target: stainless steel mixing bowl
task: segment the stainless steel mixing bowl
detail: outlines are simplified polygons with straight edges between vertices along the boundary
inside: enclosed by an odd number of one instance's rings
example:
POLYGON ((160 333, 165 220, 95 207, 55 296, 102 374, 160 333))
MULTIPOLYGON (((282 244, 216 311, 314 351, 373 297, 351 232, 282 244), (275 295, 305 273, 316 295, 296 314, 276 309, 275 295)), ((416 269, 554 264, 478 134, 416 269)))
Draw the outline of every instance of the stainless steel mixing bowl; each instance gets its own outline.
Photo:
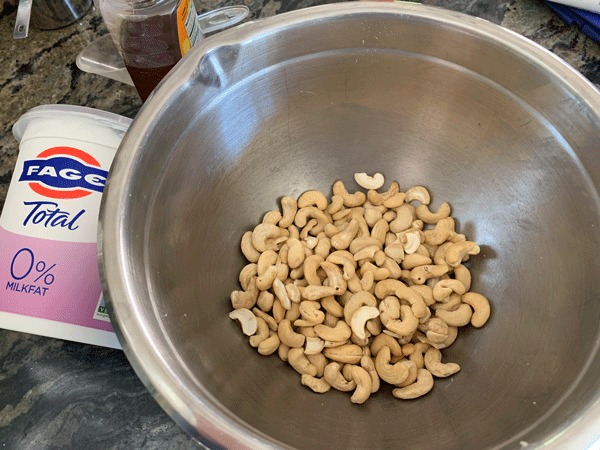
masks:
POLYGON ((217 35, 201 43, 172 72, 140 112, 123 141, 111 172, 101 211, 101 268, 112 319, 130 362, 159 403, 192 436, 228 447, 467 449, 578 445, 590 442, 600 429, 600 299, 600 94, 574 70, 532 42, 482 20, 425 6, 355 3, 312 8, 285 14, 217 35), (491 298, 493 315, 483 330, 465 329, 445 356, 463 367, 453 378, 437 380, 432 392, 416 401, 398 401, 385 388, 362 406, 352 405, 346 393, 315 394, 300 385, 298 374, 276 357, 260 357, 227 314, 230 310, 229 296, 244 261, 238 246, 242 233, 257 224, 266 210, 277 208, 277 198, 313 188, 328 192, 337 178, 355 188, 352 176, 355 171, 383 172, 388 180, 397 179, 403 188, 422 183, 432 191, 435 205, 449 200, 462 231, 482 245, 482 253, 473 262, 474 288, 491 298))

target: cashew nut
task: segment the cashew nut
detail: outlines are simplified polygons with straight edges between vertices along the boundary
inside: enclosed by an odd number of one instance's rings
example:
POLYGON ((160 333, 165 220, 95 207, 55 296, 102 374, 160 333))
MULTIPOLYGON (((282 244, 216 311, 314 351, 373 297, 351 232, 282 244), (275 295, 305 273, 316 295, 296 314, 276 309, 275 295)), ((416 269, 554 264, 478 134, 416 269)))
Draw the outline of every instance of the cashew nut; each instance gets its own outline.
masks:
POLYGON ((404 250, 406 254, 412 254, 417 251, 421 244, 421 238, 419 232, 413 231, 415 232, 409 232, 403 235, 406 239, 406 243, 404 245, 404 250))
POLYGON ((363 188, 368 190, 369 189, 376 190, 380 189, 383 185, 385 181, 384 176, 380 173, 376 173, 372 176, 370 176, 364 172, 359 173, 355 173, 354 178, 357 184, 363 188))
MULTIPOLYGON (((277 331, 278 325, 274 318, 262 310, 255 307, 251 311, 258 317, 259 317, 265 321, 270 329, 270 330, 275 331, 277 331)), ((270 294, 271 296, 272 298, 272 294, 270 294)))
POLYGON ((410 279, 416 284, 424 284, 428 279, 440 277, 448 272, 449 268, 447 265, 429 265, 414 267, 410 272, 410 279))
POLYGON ((327 209, 328 203, 327 199, 324 194, 319 191, 315 190, 311 190, 305 192, 299 197, 297 202, 297 206, 301 209, 308 206, 316 206, 319 210, 324 211, 327 209))
POLYGON ((356 262, 353 256, 350 252, 343 250, 338 250, 333 252, 327 257, 326 261, 338 265, 342 266, 343 270, 343 279, 348 280, 355 275, 356 266, 356 262))
POLYGON ((436 309, 436 317, 438 317, 451 326, 459 327, 467 324, 471 321, 472 315, 472 309, 468 304, 464 303, 459 306, 457 310, 453 311, 449 311, 441 309, 436 309))
POLYGON ((359 228, 359 223, 356 219, 352 219, 346 228, 337 234, 331 237, 331 244, 334 248, 338 250, 342 250, 347 249, 354 238, 358 232, 359 228))
MULTIPOLYGON (((369 355, 364 355, 361 359, 360 363, 361 367, 367 371, 370 375, 372 384, 371 389, 371 393, 374 393, 378 391, 380 387, 380 378, 377 372, 373 359, 369 355)), ((368 350, 368 346, 366 349, 368 350)))
POLYGON ((257 262, 259 258, 261 253, 257 250, 256 250, 252 244, 252 231, 248 231, 243 234, 241 241, 241 250, 247 260, 253 263, 257 262))
POLYGON ((366 324, 368 320, 372 319, 379 316, 379 311, 377 307, 373 306, 362 306, 352 315, 351 320, 351 327, 352 331, 358 338, 362 339, 366 339, 365 330, 366 324))
POLYGON ((308 285, 302 292, 302 297, 308 300, 317 300, 328 296, 337 295, 339 291, 339 287, 333 286, 320 286, 308 285))
POLYGON ((302 385, 309 387, 313 392, 320 393, 324 393, 330 390, 331 386, 324 378, 317 378, 313 376, 306 374, 302 374, 301 381, 302 385))
POLYGON ((296 214, 294 221, 294 224, 300 228, 304 228, 307 224, 309 218, 316 219, 319 223, 324 225, 332 221, 328 215, 318 208, 313 206, 306 206, 306 207, 299 209, 296 214))
POLYGON ((415 291, 411 289, 399 280, 389 279, 378 282, 375 288, 375 295, 381 299, 386 297, 391 294, 393 294, 401 300, 407 301, 411 306, 413 313, 416 318, 421 318, 426 316, 427 312, 427 307, 421 296, 415 291))
POLYGON ((324 341, 317 337, 306 337, 306 343, 304 352, 306 355, 315 354, 319 354, 323 350, 324 346, 324 341))
POLYGON ((387 334, 383 333, 376 336, 371 343, 370 350, 372 355, 376 356, 383 347, 389 347, 392 356, 399 357, 403 356, 403 352, 401 347, 397 340, 387 334))
MULTIPOLYGON (((361 347, 355 344, 345 344, 340 346, 334 347, 325 348, 323 351, 324 356, 332 360, 337 362, 344 363, 357 364, 362 356, 362 351, 361 347)), ((340 321, 339 323, 344 323, 340 321)))
POLYGON ((344 206, 343 201, 343 197, 333 194, 331 200, 331 204, 327 207, 327 212, 332 215, 340 211, 343 207, 344 206))
POLYGON ((370 203, 376 206, 382 205, 384 202, 386 200, 394 195, 399 192, 400 189, 397 181, 393 181, 388 189, 385 193, 380 193, 376 190, 372 189, 367 192, 367 197, 370 203))
POLYGON ((337 362, 331 362, 325 367, 324 372, 324 378, 330 386, 337 390, 341 391, 346 392, 356 389, 356 381, 352 379, 353 380, 348 380, 342 375, 341 370, 342 366, 337 362))
POLYGON ((454 243, 450 246, 448 248, 445 255, 446 262, 451 266, 456 267, 461 264, 462 261, 470 255, 475 255, 479 254, 480 250, 479 246, 473 242, 469 241, 462 241, 460 242, 454 243))
POLYGON ((465 265, 460 264, 454 268, 454 275, 455 279, 461 282, 465 286, 465 291, 469 291, 471 286, 471 275, 469 269, 464 266, 465 265))
POLYGON ((252 312, 251 310, 244 308, 240 308, 234 310, 229 313, 229 317, 234 320, 238 320, 241 326, 243 333, 248 336, 252 336, 256 333, 258 325, 256 316, 252 312))
POLYGON ((325 311, 333 316, 338 317, 338 318, 343 316, 343 312, 344 310, 342 306, 337 302, 334 296, 329 296, 321 299, 321 305, 325 311))
POLYGON ((305 336, 301 334, 297 333, 293 330, 291 322, 287 319, 282 319, 279 323, 277 332, 278 336, 282 343, 290 347, 295 348, 303 347, 305 340, 305 336))
POLYGON ((424 232, 425 236, 425 242, 429 244, 436 245, 440 245, 448 239, 454 234, 455 223, 453 217, 448 217, 437 222, 433 230, 428 230, 424 232))
POLYGON ((239 277, 239 281, 242 288, 245 292, 247 290, 252 279, 258 275, 257 268, 257 263, 250 263, 243 268, 240 272, 239 277))
POLYGON ((400 305, 400 320, 395 319, 389 320, 383 324, 388 330, 400 336, 408 336, 412 335, 417 328, 419 324, 419 320, 414 315, 412 310, 410 306, 404 305, 400 305))
POLYGON ((257 251, 262 253, 267 250, 278 250, 276 239, 282 237, 284 230, 276 225, 269 223, 261 223, 254 228, 251 235, 251 241, 252 245, 257 251))
POLYGON ((483 326, 489 318, 490 314, 490 306, 489 302, 486 297, 480 294, 473 292, 468 292, 462 296, 462 300, 465 304, 470 305, 473 309, 473 314, 471 318, 471 325, 478 328, 483 326))
POLYGON ((447 218, 451 212, 450 204, 443 202, 435 213, 431 212, 427 205, 419 205, 416 209, 416 213, 417 217, 425 223, 430 224, 436 224, 439 220, 447 218))
POLYGON ((390 347, 385 346, 376 355, 375 365, 377 372, 381 379, 393 385, 398 385, 405 381, 409 374, 409 369, 405 364, 398 362, 392 365, 390 362, 391 356, 390 347))
POLYGON ((351 373, 353 379, 356 383, 356 388, 351 398, 351 402, 357 404, 362 404, 368 399, 371 394, 372 382, 370 374, 362 367, 353 365, 351 373))
POLYGON ((407 254, 405 258, 402 260, 401 264, 403 269, 410 270, 418 266, 427 265, 432 263, 432 260, 427 256, 422 255, 418 253, 413 253, 411 254, 407 254))
POLYGON ((297 268, 302 265, 305 259, 305 254, 304 245, 297 239, 293 238, 289 238, 287 241, 288 248, 287 261, 288 266, 292 269, 297 268))
POLYGON ((406 191, 406 200, 405 198, 406 203, 410 203, 414 200, 418 201, 424 205, 428 205, 430 202, 430 195, 427 189, 422 186, 416 186, 411 188, 406 191))
POLYGON ((264 355, 270 355, 277 351, 280 345, 280 340, 278 336, 275 332, 272 332, 269 338, 261 342, 258 346, 258 350, 259 354, 264 355))
POLYGON ((256 333, 250 337, 249 342, 252 347, 258 347, 260 343, 267 339, 270 335, 270 331, 266 321, 259 317, 255 316, 257 327, 256 333))
POLYGON ((417 381, 411 385, 401 388, 397 388, 392 391, 394 397, 402 399, 414 399, 422 396, 428 393, 433 387, 434 381, 431 373, 426 369, 418 369, 417 377, 417 381))
POLYGON ((448 301, 451 293, 453 292, 459 295, 463 295, 466 291, 465 287, 460 281, 453 279, 440 280, 440 281, 436 283, 433 289, 433 298, 437 301, 443 302, 448 301))
POLYGON ((352 329, 350 327, 346 322, 342 321, 338 321, 335 327, 329 327, 323 324, 316 325, 314 329, 317 335, 322 339, 326 341, 340 342, 341 341, 343 342, 349 339, 352 333, 352 329))
POLYGON ((269 211, 263 216, 262 223, 268 223, 276 225, 278 224, 282 217, 281 213, 279 211, 271 210, 273 211, 269 211))
POLYGON ((437 377, 447 377, 456 373, 460 370, 460 366, 455 363, 441 363, 442 355, 439 349, 434 348, 430 348, 425 352, 424 362, 426 369, 433 375, 437 377))
POLYGON ((349 207, 354 207, 362 205, 366 200, 366 196, 363 192, 359 191, 353 194, 349 194, 344 185, 342 181, 339 180, 334 183, 332 190, 334 195, 338 195, 343 198, 343 202, 344 206, 349 207))
POLYGON ((390 222, 390 230, 394 233, 399 233, 406 230, 411 227, 414 217, 413 212, 409 205, 405 204, 396 209, 396 216, 394 220, 390 222))
POLYGON ((369 292, 365 291, 359 291, 351 296, 344 306, 344 311, 343 316, 346 323, 350 324, 353 316, 358 309, 363 306, 368 306, 373 307, 377 306, 377 301, 375 297, 369 292))
POLYGON ((316 376, 317 372, 317 368, 313 365, 310 362, 304 353, 304 350, 301 348, 290 348, 288 352, 287 359, 290 364, 296 371, 302 375, 305 374, 313 376, 316 376))
POLYGON ((406 196, 406 194, 399 192, 395 194, 384 200, 383 206, 387 208, 393 209, 399 207, 404 203, 406 196))

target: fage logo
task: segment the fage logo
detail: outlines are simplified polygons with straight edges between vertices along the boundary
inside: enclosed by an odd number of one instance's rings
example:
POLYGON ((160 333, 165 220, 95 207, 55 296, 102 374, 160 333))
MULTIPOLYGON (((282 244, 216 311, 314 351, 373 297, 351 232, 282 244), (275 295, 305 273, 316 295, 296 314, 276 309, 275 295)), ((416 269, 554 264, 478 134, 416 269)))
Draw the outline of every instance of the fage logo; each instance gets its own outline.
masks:
POLYGON ((81 198, 89 195, 93 192, 102 192, 109 172, 102 169, 100 164, 94 157, 82 150, 66 146, 57 146, 45 150, 38 154, 36 158, 24 161, 23 170, 18 181, 27 183, 33 191, 43 196, 55 199, 72 199, 81 198))

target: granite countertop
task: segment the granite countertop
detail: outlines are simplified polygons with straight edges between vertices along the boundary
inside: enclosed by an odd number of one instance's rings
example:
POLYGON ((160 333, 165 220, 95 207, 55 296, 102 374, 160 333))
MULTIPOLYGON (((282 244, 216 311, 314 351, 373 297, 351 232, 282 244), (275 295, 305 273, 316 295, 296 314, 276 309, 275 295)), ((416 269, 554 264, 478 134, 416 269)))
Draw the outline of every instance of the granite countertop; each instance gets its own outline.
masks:
MULTIPOLYGON (((108 349, 9 331, 0 330, 0 448, 14 449, 45 448, 198 448, 159 407, 138 379, 121 351, 108 349)), ((86 45, 107 32, 99 14, 92 8, 79 22, 58 30, 44 32, 31 28, 28 39, 17 41, 12 39, 17 0, 8 0, 0 4, 0 92, 0 210, 2 209, 18 151, 18 144, 11 134, 12 124, 30 108, 42 104, 61 103, 88 106, 134 117, 141 104, 134 88, 95 75, 81 72, 75 64, 75 57, 86 45)), ((502 25, 533 40, 561 57, 600 88, 600 45, 580 33, 576 28, 567 26, 540 0, 425 0, 423 2, 481 17, 502 25)), ((242 0, 250 9, 254 19, 324 3, 319 0, 242 0)), ((199 13, 232 3, 224 0, 207 0, 196 5, 199 13)))

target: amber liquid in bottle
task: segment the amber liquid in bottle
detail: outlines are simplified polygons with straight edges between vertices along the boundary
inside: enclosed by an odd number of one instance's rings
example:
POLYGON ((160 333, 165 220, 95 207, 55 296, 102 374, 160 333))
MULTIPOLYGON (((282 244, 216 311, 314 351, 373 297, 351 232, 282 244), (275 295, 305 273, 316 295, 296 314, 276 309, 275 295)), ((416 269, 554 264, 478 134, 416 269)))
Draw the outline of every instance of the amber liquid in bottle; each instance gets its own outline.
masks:
POLYGON ((124 18, 121 25, 120 32, 122 55, 127 69, 142 100, 144 102, 157 85, 182 57, 177 32, 176 12, 174 11, 168 14, 153 16, 140 20, 134 16, 124 18))

